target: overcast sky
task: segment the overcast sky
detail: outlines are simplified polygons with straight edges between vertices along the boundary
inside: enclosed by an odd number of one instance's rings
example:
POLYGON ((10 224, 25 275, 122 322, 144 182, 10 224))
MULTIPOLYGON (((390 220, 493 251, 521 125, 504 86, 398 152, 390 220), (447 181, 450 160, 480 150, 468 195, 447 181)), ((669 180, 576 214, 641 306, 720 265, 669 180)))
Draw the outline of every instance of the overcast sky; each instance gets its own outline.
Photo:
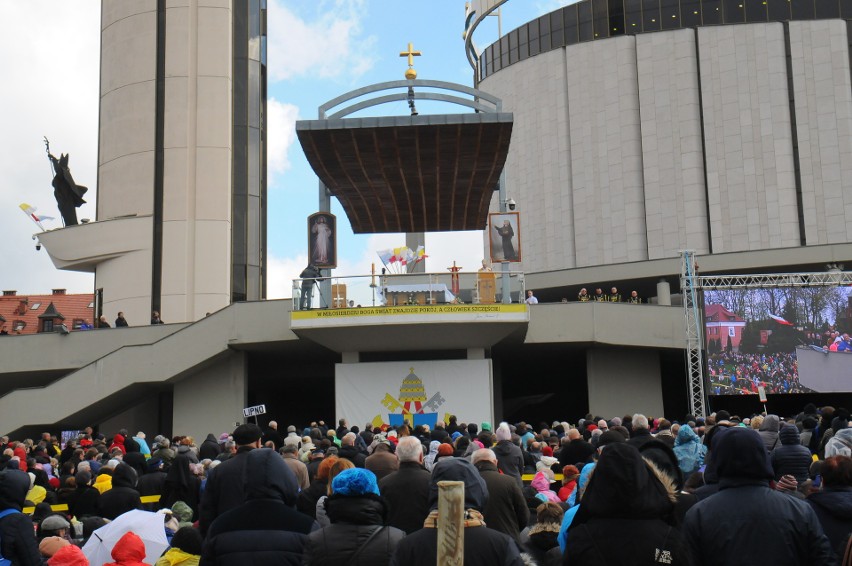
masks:
MULTIPOLYGON (((398 55, 410 42, 424 54, 415 60, 418 77, 472 85, 472 74, 463 50, 464 0, 401 1, 397 0, 269 0, 268 36, 269 110, 268 286, 270 299, 290 296, 291 282, 306 264, 306 217, 317 210, 317 179, 307 163, 295 136, 294 121, 315 118, 317 106, 343 93, 372 83, 402 79, 407 63, 398 55)), ((0 47, 7 79, 0 95, 2 122, 0 137, 0 266, 0 288, 33 294, 64 286, 71 292, 92 292, 93 275, 56 270, 44 250, 36 252, 32 236, 38 229, 17 207, 25 201, 58 220, 46 222, 48 228, 62 226, 50 184, 52 173, 44 151, 43 136, 50 138, 52 153, 69 152, 71 169, 77 183, 88 186, 87 204, 78 210, 78 217, 95 219, 98 104, 100 2, 93 0, 17 0, 0 4, 0 20, 8 23, 0 37, 0 47)), ((341 207, 333 199, 332 212, 338 216, 339 275, 368 273, 379 249, 404 245, 404 235, 353 235, 341 207)), ((476 270, 483 255, 481 232, 427 234, 427 271, 444 272, 455 261, 466 270, 476 270)), ((569 2, 563 0, 511 0, 502 10, 502 32, 569 2)), ((476 37, 482 47, 496 38, 496 18, 490 18, 476 37)), ((459 111, 458 107, 418 104, 420 113, 459 111)), ((383 114, 407 115, 407 105, 383 105, 383 114)))

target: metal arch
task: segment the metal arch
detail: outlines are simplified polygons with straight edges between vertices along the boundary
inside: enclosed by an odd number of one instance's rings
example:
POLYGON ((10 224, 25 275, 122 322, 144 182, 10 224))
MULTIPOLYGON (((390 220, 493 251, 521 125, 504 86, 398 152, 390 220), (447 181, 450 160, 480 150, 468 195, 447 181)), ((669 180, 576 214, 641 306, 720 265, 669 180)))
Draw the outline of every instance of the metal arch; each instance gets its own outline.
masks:
POLYGON ((324 103, 318 108, 319 119, 326 119, 329 110, 347 101, 376 92, 398 88, 407 88, 411 87, 444 89, 469 95, 493 104, 495 108, 490 112, 500 112, 502 107, 502 99, 478 89, 455 83, 445 81, 427 80, 415 79, 417 80, 401 80, 378 83, 350 91, 324 103))
POLYGON ((509 0, 499 0, 494 2, 494 4, 482 14, 476 14, 471 24, 465 29, 465 52, 469 62, 475 73, 478 75, 479 54, 474 51, 472 52, 473 47, 472 42, 473 34, 475 30, 482 21, 501 6, 509 0), (470 56, 473 52, 476 56, 475 60, 470 56))
MULTIPOLYGON (((404 101, 408 100, 412 97, 405 93, 399 93, 366 100, 345 108, 329 116, 328 119, 342 118, 355 112, 371 107, 395 101, 404 101)), ((494 111, 491 108, 478 102, 469 100, 462 98, 444 94, 431 92, 415 92, 413 98, 419 100, 434 100, 454 103, 459 105, 466 106, 487 113, 494 111)))

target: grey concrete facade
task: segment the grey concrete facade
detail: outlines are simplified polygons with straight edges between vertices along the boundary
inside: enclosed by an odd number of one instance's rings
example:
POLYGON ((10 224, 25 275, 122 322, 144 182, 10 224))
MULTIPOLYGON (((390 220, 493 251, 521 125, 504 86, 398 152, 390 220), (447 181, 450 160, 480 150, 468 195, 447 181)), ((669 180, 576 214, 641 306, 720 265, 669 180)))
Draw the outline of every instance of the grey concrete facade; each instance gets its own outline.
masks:
POLYGON ((627 274, 633 268, 624 263, 677 257, 680 249, 694 249, 701 255, 760 251, 849 242, 852 234, 850 134, 850 80, 848 27, 842 19, 712 26, 623 36, 562 47, 522 60, 484 78, 479 87, 504 99, 504 108, 515 115, 515 132, 506 171, 508 192, 519 205, 524 252, 523 271, 533 274, 607 265, 627 274), (786 55, 788 42, 792 54, 789 70, 786 55), (801 184, 797 186, 796 171, 801 171, 801 184))

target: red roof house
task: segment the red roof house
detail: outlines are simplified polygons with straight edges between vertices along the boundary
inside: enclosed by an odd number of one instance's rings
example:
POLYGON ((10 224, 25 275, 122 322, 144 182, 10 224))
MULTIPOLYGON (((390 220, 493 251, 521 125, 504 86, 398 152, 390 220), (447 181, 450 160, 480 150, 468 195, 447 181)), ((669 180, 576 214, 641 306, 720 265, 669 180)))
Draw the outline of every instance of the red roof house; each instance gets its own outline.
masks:
POLYGON ((94 294, 66 294, 65 289, 54 289, 50 295, 18 295, 15 291, 5 290, 0 298, 0 329, 10 335, 21 334, 32 334, 55 331, 60 324, 64 323, 69 330, 77 330, 83 325, 93 326, 94 294))

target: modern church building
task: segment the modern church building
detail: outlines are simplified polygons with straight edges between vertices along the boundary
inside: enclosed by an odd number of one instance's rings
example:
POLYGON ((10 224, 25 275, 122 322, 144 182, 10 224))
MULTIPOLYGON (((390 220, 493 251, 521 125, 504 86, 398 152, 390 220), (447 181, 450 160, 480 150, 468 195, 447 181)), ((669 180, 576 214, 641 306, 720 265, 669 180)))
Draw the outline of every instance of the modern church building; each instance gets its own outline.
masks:
MULTIPOLYGON (((123 427, 202 436, 234 427, 247 407, 264 404, 267 418, 300 424, 313 420, 391 421, 407 414, 440 418, 449 412, 464 420, 576 419, 588 411, 608 416, 639 410, 651 415, 681 416, 688 410, 684 314, 679 302, 680 250, 695 250, 702 274, 809 272, 852 261, 852 0, 585 0, 530 21, 479 52, 475 43, 477 25, 503 1, 474 0, 468 19, 467 46, 479 90, 500 100, 502 114, 511 114, 512 132, 505 167, 505 201, 493 192, 492 213, 510 199, 516 203, 523 251, 512 304, 465 304, 300 311, 290 300, 265 301, 264 2, 200 1, 178 8, 164 1, 103 0, 98 215, 97 221, 39 235, 58 268, 95 272, 97 306, 141 319, 160 309, 169 324, 100 332, 23 336, 0 340, 0 430, 17 434, 98 424, 106 431, 123 427), (635 289, 645 304, 577 302, 579 289, 614 288, 626 297, 635 289), (538 305, 516 304, 524 288, 536 290, 538 305)), ((802 400, 773 398, 774 408, 800 407, 802 400)), ((757 399, 736 399, 743 411, 760 410, 757 399)), ((480 275, 470 274, 461 287, 477 286, 480 275)))

